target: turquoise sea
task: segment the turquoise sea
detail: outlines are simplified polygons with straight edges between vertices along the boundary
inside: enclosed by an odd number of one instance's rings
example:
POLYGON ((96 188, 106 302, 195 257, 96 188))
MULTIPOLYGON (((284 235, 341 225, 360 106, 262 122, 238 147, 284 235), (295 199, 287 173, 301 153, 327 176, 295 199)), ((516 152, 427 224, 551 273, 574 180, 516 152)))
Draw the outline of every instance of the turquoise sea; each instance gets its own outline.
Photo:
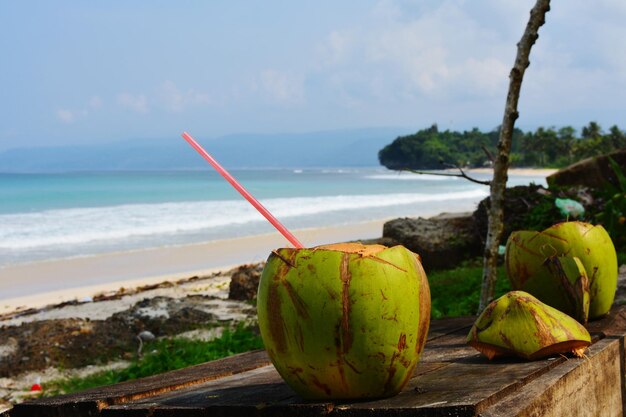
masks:
MULTIPOLYGON (((273 228, 214 171, 170 171, 166 172, 91 172, 47 174, 0 174, 0 266, 33 261, 199 242, 267 233, 273 228)), ((394 172, 375 167, 354 169, 319 169, 233 170, 232 174, 290 229, 339 225, 402 216, 411 216, 473 209, 479 201, 488 195, 488 187, 457 178, 394 172)), ((509 185, 546 182, 543 177, 510 176, 509 185)), ((487 174, 476 174, 477 178, 488 179, 487 174)))

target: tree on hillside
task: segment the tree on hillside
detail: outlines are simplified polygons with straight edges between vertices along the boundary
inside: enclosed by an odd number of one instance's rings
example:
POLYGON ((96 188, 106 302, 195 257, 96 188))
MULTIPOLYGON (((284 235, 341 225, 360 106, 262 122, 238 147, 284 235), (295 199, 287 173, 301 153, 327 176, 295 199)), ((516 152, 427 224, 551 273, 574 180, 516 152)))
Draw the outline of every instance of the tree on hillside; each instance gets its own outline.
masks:
POLYGON ((549 161, 556 159, 556 157, 561 150, 557 138, 557 132, 553 129, 540 127, 533 133, 532 131, 523 136, 523 148, 529 157, 526 162, 530 162, 530 165, 547 166, 549 161))
POLYGON ((569 165, 574 162, 572 147, 576 139, 576 133, 575 129, 569 126, 559 128, 557 135, 559 146, 559 155, 555 162, 557 166, 564 166, 569 165))
POLYGON ((607 139, 613 149, 617 149, 621 148, 626 147, 626 134, 622 131, 614 124, 609 130, 608 137, 607 139))
MULTIPOLYGON (((476 128, 464 132, 437 129, 437 124, 410 135, 399 137, 379 151, 379 162, 390 169, 417 171, 429 169, 433 170, 454 167, 482 167, 492 162, 492 150, 496 148, 500 134, 500 127, 488 132, 483 132, 476 128)), ((534 131, 523 132, 516 127, 513 131, 510 155, 510 166, 564 167, 580 160, 600 154, 609 153, 626 146, 626 134, 614 125, 606 133, 596 122, 585 128, 586 137, 578 137, 575 128, 568 126, 559 128, 551 127, 539 127, 534 131)))
POLYGON ((591 121, 588 125, 582 128, 582 138, 595 140, 599 138, 602 134, 602 130, 598 123, 594 121, 591 121))
POLYGON ((496 155, 494 163, 494 175, 490 185, 490 201, 488 213, 488 227, 483 266, 483 276, 479 309, 481 312, 493 298, 497 276, 498 251, 504 228, 504 220, 503 207, 512 142, 515 121, 519 116, 517 108, 524 73, 529 64, 529 57, 532 46, 539 37, 538 30, 545 22, 545 15, 550 9, 550 0, 538 0, 530 13, 530 17, 521 40, 517 45, 517 53, 514 65, 509 76, 509 87, 496 155))

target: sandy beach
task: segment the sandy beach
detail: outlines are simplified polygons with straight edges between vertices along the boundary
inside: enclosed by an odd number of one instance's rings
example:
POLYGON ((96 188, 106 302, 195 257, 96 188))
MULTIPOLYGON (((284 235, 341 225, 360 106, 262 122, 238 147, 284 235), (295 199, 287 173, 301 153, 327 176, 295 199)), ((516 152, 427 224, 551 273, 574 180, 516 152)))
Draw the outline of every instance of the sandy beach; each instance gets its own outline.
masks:
MULTIPOLYGON (((231 268, 236 265, 264 261, 271 250, 286 245, 285 239, 277 233, 170 247, 163 247, 141 250, 20 264, 0 268, 0 314, 7 313, 19 308, 34 308, 92 296, 97 293, 120 288, 129 288, 199 275, 206 275, 231 268)), ((328 243, 381 237, 384 219, 369 222, 333 227, 298 230, 294 232, 307 247, 328 243)))
MULTIPOLYGON (((509 175, 532 176, 542 176, 546 177, 559 170, 556 169, 547 168, 511 168, 507 171, 509 175)), ((493 174, 493 169, 491 168, 474 168, 466 170, 466 173, 476 173, 493 174)))

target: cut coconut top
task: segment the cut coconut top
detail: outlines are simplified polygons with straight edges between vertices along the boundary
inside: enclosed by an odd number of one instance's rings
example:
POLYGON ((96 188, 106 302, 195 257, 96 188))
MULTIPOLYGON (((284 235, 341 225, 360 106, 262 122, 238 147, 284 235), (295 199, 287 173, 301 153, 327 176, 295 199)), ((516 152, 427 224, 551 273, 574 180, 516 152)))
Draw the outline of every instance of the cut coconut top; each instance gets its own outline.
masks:
POLYGON ((574 319, 562 312, 543 303, 531 295, 522 291, 511 291, 489 304, 477 319, 467 337, 467 342, 490 359, 497 356, 516 355, 530 360, 534 360, 557 353, 563 353, 572 352, 578 356, 591 342, 591 338, 587 330, 574 319))
POLYGON ((364 257, 372 256, 377 254, 388 248, 386 246, 377 244, 371 245, 366 245, 359 243, 338 243, 318 246, 312 249, 316 250, 319 249, 337 251, 345 253, 353 253, 358 254, 364 257))
POLYGON ((393 249, 400 248, 412 254, 415 258, 417 262, 421 265, 421 259, 419 255, 414 253, 400 245, 389 247, 377 244, 367 245, 361 243, 349 242, 344 243, 338 243, 316 246, 318 247, 300 249, 296 248, 283 248, 272 251, 272 253, 280 258, 287 264, 293 267, 295 262, 287 260, 286 257, 296 257, 298 253, 305 253, 307 256, 316 251, 320 251, 337 252, 343 254, 353 254, 360 258, 364 258, 387 264, 406 272, 404 269, 390 261, 380 257, 383 252, 393 249))

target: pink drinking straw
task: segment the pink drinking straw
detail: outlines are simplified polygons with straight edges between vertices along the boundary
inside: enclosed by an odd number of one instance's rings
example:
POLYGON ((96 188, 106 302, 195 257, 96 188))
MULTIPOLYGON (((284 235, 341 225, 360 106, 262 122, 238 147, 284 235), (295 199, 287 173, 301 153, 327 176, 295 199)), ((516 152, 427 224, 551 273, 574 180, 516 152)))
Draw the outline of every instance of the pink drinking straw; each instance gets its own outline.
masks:
POLYGON ((182 132, 182 137, 202 156, 210 163, 217 172, 221 175, 253 206, 292 244, 296 248, 303 248, 303 246, 293 234, 283 225, 256 199, 224 168, 207 152, 186 132, 182 132))

